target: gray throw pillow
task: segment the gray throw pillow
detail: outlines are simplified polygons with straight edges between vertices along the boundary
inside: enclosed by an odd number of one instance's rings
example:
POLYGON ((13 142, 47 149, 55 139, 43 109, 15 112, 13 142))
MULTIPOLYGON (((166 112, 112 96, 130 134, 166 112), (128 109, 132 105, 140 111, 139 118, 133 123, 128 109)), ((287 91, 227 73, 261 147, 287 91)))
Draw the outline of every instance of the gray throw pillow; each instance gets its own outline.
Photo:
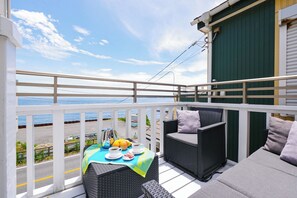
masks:
POLYGON ((200 120, 199 111, 180 110, 177 110, 178 128, 178 132, 181 133, 197 133, 197 129, 201 127, 200 120))
POLYGON ((286 143, 287 139, 289 133, 293 122, 291 121, 287 121, 274 117, 270 117, 269 126, 269 128, 267 140, 265 145, 264 148, 269 151, 279 155, 283 149, 286 143))
POLYGON ((287 142, 281 153, 281 154, 280 158, 285 161, 297 166, 297 121, 295 121, 292 125, 291 129, 288 136, 287 142))

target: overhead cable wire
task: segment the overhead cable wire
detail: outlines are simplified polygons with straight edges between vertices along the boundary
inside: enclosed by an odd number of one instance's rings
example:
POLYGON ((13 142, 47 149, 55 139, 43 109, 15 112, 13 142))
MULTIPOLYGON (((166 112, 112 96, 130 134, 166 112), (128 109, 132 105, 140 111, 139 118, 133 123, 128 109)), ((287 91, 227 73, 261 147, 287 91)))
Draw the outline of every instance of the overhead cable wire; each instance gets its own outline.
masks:
POLYGON ((192 47, 195 45, 196 45, 197 41, 196 41, 193 43, 186 49, 174 59, 166 66, 153 76, 147 81, 149 82, 161 73, 167 68, 170 66, 179 58, 192 47))
MULTIPOLYGON (((184 54, 191 48, 196 45, 197 45, 201 47, 199 44, 200 44, 200 40, 204 37, 203 36, 199 38, 199 39, 194 42, 187 48, 175 58, 168 64, 153 76, 146 82, 149 82, 159 75, 160 74, 169 67, 178 59, 184 54)), ((168 72, 160 78, 153 82, 156 82, 164 77, 170 72, 172 71, 170 71, 168 72)), ((128 97, 124 99, 119 102, 120 103, 121 103, 127 100, 130 97, 128 97)), ((147 86, 143 88, 145 89, 147 88, 152 85, 147 85, 147 86)))

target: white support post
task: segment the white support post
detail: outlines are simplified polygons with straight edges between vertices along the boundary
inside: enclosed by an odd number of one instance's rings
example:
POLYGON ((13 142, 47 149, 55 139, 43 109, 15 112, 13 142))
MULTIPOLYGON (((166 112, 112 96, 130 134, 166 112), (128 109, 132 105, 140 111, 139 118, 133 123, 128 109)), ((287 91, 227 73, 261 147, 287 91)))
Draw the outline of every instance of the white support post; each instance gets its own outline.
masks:
POLYGON ((138 142, 140 142, 144 144, 145 146, 146 144, 146 110, 145 108, 141 108, 140 110, 139 117, 140 115, 139 129, 139 133, 138 142))
MULTIPOLYGON (((80 168, 82 164, 81 165, 83 157, 83 153, 85 145, 85 113, 81 113, 80 116, 80 168)), ((82 171, 80 171, 80 180, 82 177, 82 171)))
POLYGON ((0 187, 1 197, 4 198, 16 197, 16 127, 17 129, 16 122, 16 47, 19 47, 21 42, 21 36, 13 22, 5 16, 10 12, 5 0, 1 0, 0 3, 0 102, 0 171, 0 187))
POLYGON ((225 128, 225 154, 227 158, 227 154, 228 148, 227 149, 228 143, 228 110, 223 110, 223 121, 226 123, 225 128))
POLYGON ((27 196, 29 197, 33 197, 33 193, 35 188, 35 170, 34 165, 35 161, 34 154, 35 156, 34 147, 34 138, 33 121, 32 116, 26 116, 26 137, 27 141, 26 148, 26 153, 27 171, 27 196))
MULTIPOLYGON (((212 82, 212 47, 213 33, 211 28, 208 33, 208 41, 207 45, 208 43, 207 58, 207 82, 210 83, 212 82)), ((211 103, 211 99, 210 97, 207 99, 208 103, 211 103)), ((208 97, 209 96, 212 95, 212 92, 207 92, 208 97)), ((207 86, 207 89, 210 90, 211 90, 211 86, 207 86)))
POLYGON ((238 144, 238 162, 248 157, 249 153, 249 145, 250 127, 250 112, 246 110, 239 110, 239 125, 238 144))
POLYGON ((130 138, 132 137, 131 130, 131 109, 127 109, 129 110, 126 110, 126 133, 125 131, 126 138, 130 138))
POLYGON ((173 118, 173 107, 168 107, 168 120, 172 120, 173 118))
POLYGON ((0 2, 0 15, 6 16, 5 15, 6 11, 6 7, 5 9, 6 5, 5 0, 4 1, 2 0, 0 2))
POLYGON ((98 127, 97 131, 98 129, 97 134, 97 144, 101 144, 102 142, 101 143, 102 139, 103 121, 103 112, 98 112, 97 117, 97 127, 98 127))
MULTIPOLYGON (((282 25, 281 25, 279 29, 279 76, 283 76, 287 75, 286 67, 287 65, 287 25, 286 23, 282 25)), ((287 84, 287 80, 280 80, 279 82, 279 86, 281 87, 285 87, 287 84)), ((286 105, 286 98, 279 98, 278 101, 279 101, 279 105, 286 105)), ((279 89, 279 95, 286 95, 286 89, 279 89)), ((277 84, 273 85, 276 86, 276 85, 277 84)), ((277 82, 276 80, 275 82, 277 82)))
POLYGON ((64 168, 65 170, 64 161, 64 115, 63 111, 56 111, 54 112, 53 113, 53 176, 54 192, 58 192, 64 190, 64 168))
POLYGON ((113 130, 119 131, 118 130, 118 111, 114 110, 116 111, 113 111, 113 124, 112 127, 113 125, 113 130))
POLYGON ((152 108, 151 111, 151 139, 150 137, 151 141, 150 139, 151 146, 151 150, 154 152, 156 152, 156 108, 152 108))
POLYGON ((160 124, 160 154, 163 155, 164 151, 164 140, 163 136, 164 128, 164 124, 163 122, 165 118, 165 114, 164 109, 162 106, 160 109, 160 122, 159 120, 160 124))
POLYGON ((270 117, 273 115, 271 113, 266 113, 266 129, 269 129, 269 125, 270 117))

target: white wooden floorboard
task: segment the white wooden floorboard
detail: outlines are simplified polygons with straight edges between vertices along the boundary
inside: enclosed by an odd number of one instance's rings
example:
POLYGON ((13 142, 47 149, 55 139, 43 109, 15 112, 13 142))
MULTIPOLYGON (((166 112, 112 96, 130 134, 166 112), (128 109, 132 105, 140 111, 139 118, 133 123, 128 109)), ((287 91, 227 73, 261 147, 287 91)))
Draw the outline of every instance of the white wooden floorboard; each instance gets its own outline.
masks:
MULTIPOLYGON (((190 196, 199 190, 204 186, 207 185, 207 182, 202 182, 198 180, 176 167, 171 164, 166 162, 163 158, 159 158, 159 183, 169 192, 176 198, 186 198, 190 196)), ((49 196, 51 198, 58 198, 62 197, 84 198, 86 197, 83 186, 81 185, 68 189, 56 194, 49 196)), ((224 172, 236 164, 228 161, 225 166, 218 170, 218 172, 224 172)), ((220 174, 215 174, 211 180, 215 180, 220 174)))
POLYGON ((81 185, 74 187, 70 188, 58 193, 54 194, 50 196, 47 197, 51 198, 63 198, 65 197, 70 198, 75 197, 82 196, 86 193, 85 192, 83 185, 81 185))
POLYGON ((176 168, 175 168, 168 170, 159 174, 159 183, 162 184, 184 173, 183 172, 183 171, 180 170, 176 168))
POLYGON ((161 158, 159 158, 159 165, 164 164, 162 163, 166 163, 166 162, 163 157, 161 158))
POLYGON ((168 163, 164 163, 160 165, 159 166, 159 174, 164 172, 165 171, 169 170, 170 169, 174 168, 174 166, 168 163))
POLYGON ((162 184, 161 185, 170 193, 172 193, 178 190, 195 180, 193 177, 185 173, 181 175, 172 179, 173 180, 170 180, 162 184))
POLYGON ((200 184, 202 183, 197 180, 195 180, 193 181, 182 188, 176 191, 172 194, 175 198, 183 198, 188 197, 195 193, 196 192, 201 189, 202 185, 200 184))

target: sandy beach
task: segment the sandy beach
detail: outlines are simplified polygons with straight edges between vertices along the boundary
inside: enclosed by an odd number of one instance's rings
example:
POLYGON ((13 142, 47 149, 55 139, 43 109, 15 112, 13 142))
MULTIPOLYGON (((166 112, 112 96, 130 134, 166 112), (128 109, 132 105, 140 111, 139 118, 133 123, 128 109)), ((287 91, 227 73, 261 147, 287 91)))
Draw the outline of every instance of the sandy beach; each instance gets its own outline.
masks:
MULTIPOLYGON (((52 143, 53 141, 52 125, 48 126, 46 126, 34 127, 35 143, 36 144, 43 144, 52 143)), ((70 123, 64 125, 64 139, 65 139, 70 136, 73 136, 80 135, 80 123, 70 123)), ((97 131, 97 124, 96 120, 91 122, 87 122, 85 123, 86 129, 86 134, 96 133, 97 131)), ((126 123, 122 121, 118 121, 118 133, 120 137, 125 137, 126 125, 126 123)), ((18 130, 17 135, 17 141, 27 142, 26 141, 26 130, 27 129, 23 128, 18 130)), ((112 120, 104 120, 103 123, 103 128, 111 128, 112 126, 112 120)), ((132 126, 131 131, 132 137, 138 131, 138 127, 133 128, 132 126)), ((159 137, 160 126, 159 128, 159 122, 157 122, 157 137, 159 137)), ((150 134, 150 127, 147 127, 147 133, 150 134)))

